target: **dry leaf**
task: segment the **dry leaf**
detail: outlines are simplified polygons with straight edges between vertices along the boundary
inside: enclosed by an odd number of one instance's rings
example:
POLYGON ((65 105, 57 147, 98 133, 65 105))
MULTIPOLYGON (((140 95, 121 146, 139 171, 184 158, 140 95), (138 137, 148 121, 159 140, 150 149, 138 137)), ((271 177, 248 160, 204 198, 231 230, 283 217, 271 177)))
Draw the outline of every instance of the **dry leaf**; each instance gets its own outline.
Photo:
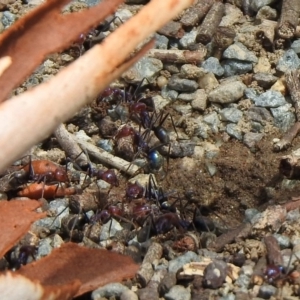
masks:
POLYGON ((73 299, 74 296, 79 289, 80 283, 78 280, 71 283, 67 285, 51 287, 50 286, 44 287, 38 282, 34 282, 27 278, 21 275, 16 274, 11 272, 8 272, 0 276, 0 294, 2 300, 50 300, 64 300, 73 299))
POLYGON ((56 249, 48 256, 21 268, 16 273, 27 277, 32 280, 39 280, 43 286, 55 286, 61 284, 65 285, 78 278, 82 284, 77 294, 77 296, 97 288, 111 282, 119 282, 127 278, 133 277, 136 273, 139 267, 130 257, 121 255, 116 253, 101 249, 90 249, 79 246, 73 243, 66 243, 60 248, 56 249))
POLYGON ((30 12, 24 17, 20 19, 12 26, 0 36, 0 57, 7 56, 11 57, 12 63, 1 76, 0 81, 0 102, 6 99, 13 88, 17 87, 45 58, 47 54, 59 51, 65 49, 78 39, 80 34, 86 32, 97 25, 115 10, 119 4, 124 0, 104 0, 99 4, 89 9, 76 13, 61 15, 61 9, 71 0, 49 0, 30 12))
POLYGON ((26 200, 22 201, 16 200, 12 200, 10 201, 0 201, 0 221, 1 235, 0 254, 0 258, 10 249, 11 249, 18 240, 29 230, 32 223, 37 220, 46 216, 46 213, 37 213, 33 211, 42 205, 37 200, 26 200))

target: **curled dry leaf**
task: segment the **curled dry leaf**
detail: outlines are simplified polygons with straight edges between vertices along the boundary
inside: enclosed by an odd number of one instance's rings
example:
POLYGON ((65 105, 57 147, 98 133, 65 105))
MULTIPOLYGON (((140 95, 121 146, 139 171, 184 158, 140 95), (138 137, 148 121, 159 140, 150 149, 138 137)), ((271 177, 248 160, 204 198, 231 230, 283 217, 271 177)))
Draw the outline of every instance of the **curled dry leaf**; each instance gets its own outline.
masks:
POLYGON ((27 277, 32 280, 39 280, 43 286, 55 286, 61 284, 68 284, 78 278, 82 284, 76 296, 78 296, 82 294, 95 289, 100 286, 104 285, 111 282, 119 282, 127 278, 133 277, 136 273, 139 267, 130 257, 125 256, 102 249, 90 249, 79 246, 73 243, 66 243, 60 248, 56 249, 48 256, 23 267, 18 271, 16 273, 27 277))
POLYGON ((26 200, 24 201, 12 200, 10 201, 0 201, 0 228, 2 228, 1 233, 0 256, 1 257, 29 230, 32 223, 37 220, 46 216, 46 213, 37 213, 33 211, 42 205, 35 200, 26 200))
POLYGON ((79 37, 80 34, 86 32, 97 25, 106 17, 113 12, 116 8, 124 0, 104 0, 99 4, 90 9, 76 13, 61 15, 61 9, 71 0, 49 0, 19 20, 0 36, 0 57, 6 56, 11 57, 12 63, 3 73, 0 80, 0 87, 1 93, 0 98, 0 102, 6 99, 13 88, 17 87, 45 58, 47 54, 59 51, 66 48, 79 37))
POLYGON ((11 272, 7 272, 7 273, 0 275, 0 291, 1 299, 6 300, 18 300, 22 299, 39 300, 44 300, 48 299, 55 300, 65 300, 72 299, 78 290, 81 283, 77 280, 66 285, 60 286, 50 287, 52 286, 43 287, 40 283, 32 281, 24 276, 16 274, 11 272))

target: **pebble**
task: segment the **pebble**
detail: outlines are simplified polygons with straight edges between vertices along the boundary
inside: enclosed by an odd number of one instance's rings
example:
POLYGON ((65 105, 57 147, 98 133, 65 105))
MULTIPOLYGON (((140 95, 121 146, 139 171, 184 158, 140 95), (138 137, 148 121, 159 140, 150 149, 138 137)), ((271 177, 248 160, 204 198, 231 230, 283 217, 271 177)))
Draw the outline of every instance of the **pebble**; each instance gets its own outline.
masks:
POLYGON ((175 75, 173 75, 169 80, 167 85, 169 89, 172 89, 181 92, 194 92, 197 90, 198 86, 198 85, 195 81, 187 79, 181 78, 175 75))
POLYGON ((263 6, 258 12, 256 16, 256 19, 261 20, 267 19, 268 20, 276 20, 277 18, 278 13, 277 13, 276 9, 273 8, 269 6, 263 6))
POLYGON ((191 105, 193 109, 199 111, 203 111, 206 109, 207 105, 207 95, 204 89, 199 89, 194 93, 193 94, 193 99, 191 103, 191 105))
POLYGON ((195 79, 195 80, 199 78, 204 76, 207 72, 204 69, 191 64, 185 64, 181 66, 180 72, 184 78, 191 79, 195 79))
POLYGON ((2 17, 1 21, 4 27, 7 28, 12 25, 15 21, 16 20, 16 16, 12 13, 9 11, 4 11, 2 17))
POLYGON ((210 72, 217 76, 222 76, 224 73, 224 69, 221 65, 218 59, 214 57, 210 57, 203 62, 202 61, 201 67, 207 71, 208 72, 210 72))
POLYGON ((295 40, 291 45, 291 49, 297 54, 300 54, 300 39, 297 39, 299 40, 295 40))
POLYGON ((138 300, 138 298, 137 294, 132 291, 128 289, 129 290, 124 290, 120 296, 120 300, 138 300))
POLYGON ((208 288, 216 289, 222 286, 222 285, 225 281, 226 276, 227 272, 227 265, 228 264, 223 261, 219 260, 214 260, 212 263, 208 264, 204 271, 203 280, 203 286, 207 287, 208 288))
POLYGON ((248 73, 248 72, 252 71, 253 67, 253 63, 244 61, 233 60, 231 59, 227 59, 222 62, 222 66, 224 69, 224 76, 227 77, 248 73))
POLYGON ((147 78, 150 83, 154 82, 156 78, 159 73, 163 68, 163 63, 159 60, 155 58, 145 57, 143 57, 131 68, 127 71, 122 74, 122 78, 129 83, 136 84, 140 83, 143 78, 147 78))
POLYGON ((192 108, 190 104, 188 103, 184 105, 176 105, 172 107, 175 109, 175 110, 183 115, 187 115, 192 113, 192 108))
POLYGON ((245 61, 249 62, 256 63, 258 62, 258 58, 256 56, 253 52, 248 50, 242 43, 236 42, 228 47, 223 53, 223 57, 227 59, 239 60, 240 61, 245 61))
POLYGON ((205 90, 208 93, 213 90, 220 85, 219 84, 219 83, 217 79, 216 79, 214 74, 210 72, 201 77, 198 81, 199 85, 200 88, 205 90))
POLYGON ((39 259, 46 256, 51 253, 51 252, 53 248, 51 245, 52 243, 52 239, 49 237, 48 237, 41 240, 40 240, 37 253, 36 259, 39 259))
POLYGON ((250 120, 258 122, 262 124, 263 124, 266 122, 272 122, 273 118, 271 114, 266 108, 260 107, 251 107, 245 114, 250 120))
POLYGON ((183 255, 169 261, 169 265, 168 270, 170 273, 177 273, 178 270, 184 266, 182 265, 184 265, 191 262, 200 262, 201 260, 199 256, 196 253, 189 251, 184 254, 183 255))
POLYGON ((172 287, 176 285, 177 280, 176 277, 176 273, 170 272, 168 272, 163 278, 160 283, 158 288, 160 295, 164 295, 169 292, 169 291, 172 287))
POLYGON ((220 121, 217 112, 213 112, 209 114, 208 114, 203 117, 203 121, 208 125, 213 133, 217 133, 219 130, 218 128, 220 124, 220 121))
POLYGON ((175 101, 177 98, 179 93, 176 91, 167 87, 168 86, 164 86, 161 91, 161 94, 162 98, 171 100, 175 101))
POLYGON ((274 233, 273 235, 276 239, 281 249, 285 249, 289 247, 291 243, 289 237, 281 234, 274 233))
POLYGON ((287 104, 276 108, 271 108, 271 112, 274 118, 274 125, 280 129, 284 132, 285 132, 295 123, 296 119, 294 114, 291 110, 291 104, 287 104))
POLYGON ((242 140, 243 136, 240 128, 238 125, 230 123, 231 124, 227 124, 226 128, 226 132, 227 132, 229 136, 233 137, 239 140, 242 140))
POLYGON ((286 104, 286 101, 283 95, 276 91, 270 90, 262 94, 255 99, 254 100, 256 106, 266 107, 271 108, 275 108, 286 104))
POLYGON ((220 111, 220 117, 221 121, 225 121, 229 122, 236 123, 242 118, 243 112, 240 110, 236 108, 232 107, 233 108, 225 108, 220 111))
POLYGON ((277 288, 271 285, 267 285, 265 284, 261 286, 259 290, 258 296, 264 299, 270 299, 271 296, 275 295, 275 294, 277 290, 277 288))
POLYGON ((100 236, 100 241, 103 241, 108 239, 111 237, 115 236, 116 232, 119 231, 123 230, 123 228, 120 224, 120 223, 116 221, 116 220, 112 218, 111 220, 102 226, 102 228, 100 236))
POLYGON ((253 148, 257 143, 258 142, 262 139, 264 135, 263 133, 252 132, 248 132, 244 134, 243 141, 246 146, 250 148, 253 148))
POLYGON ((261 8, 264 6, 270 5, 271 4, 275 2, 277 0, 252 0, 254 1, 250 1, 250 5, 252 9, 256 12, 261 8))
POLYGON ((155 36, 155 48, 160 49, 168 49, 168 47, 169 39, 166 37, 162 35, 156 33, 155 36))
POLYGON ((295 70, 299 68, 300 64, 300 60, 296 52, 292 49, 288 50, 284 53, 284 54, 279 60, 276 66, 276 70, 281 72, 284 73, 291 70, 295 70))
POLYGON ((243 95, 246 88, 246 87, 243 83, 239 81, 234 81, 236 82, 231 82, 222 84, 208 94, 208 100, 211 102, 221 103, 222 104, 233 103, 239 100, 243 95))
POLYGON ((114 22, 117 26, 123 25, 121 24, 128 20, 133 16, 132 12, 130 10, 126 9, 122 8, 124 9, 120 9, 115 12, 115 16, 116 18, 114 22))
POLYGON ((191 295, 190 290, 181 285, 176 285, 172 287, 168 293, 164 295, 164 298, 167 300, 189 300, 191 299, 191 295))
POLYGON ((158 33, 165 36, 169 37, 180 38, 184 36, 184 30, 183 32, 181 23, 173 21, 170 21, 164 26, 158 30, 158 33))
POLYGON ((113 297, 120 297, 120 295, 124 292, 129 290, 128 287, 125 286, 119 283, 110 283, 93 291, 91 297, 94 300, 99 300, 103 298, 104 297, 108 298, 113 297))
POLYGON ((155 300, 159 300, 159 294, 158 294, 157 290, 154 289, 150 287, 146 287, 146 288, 139 289, 137 292, 139 300, 150 300, 148 299, 155 300))
POLYGON ((258 85, 264 88, 264 89, 268 89, 269 88, 276 82, 278 78, 275 76, 269 73, 255 73, 253 77, 254 80, 257 81, 258 85))
POLYGON ((193 29, 193 30, 187 33, 179 40, 179 44, 183 49, 187 49, 189 46, 194 44, 196 40, 197 33, 197 29, 193 29))

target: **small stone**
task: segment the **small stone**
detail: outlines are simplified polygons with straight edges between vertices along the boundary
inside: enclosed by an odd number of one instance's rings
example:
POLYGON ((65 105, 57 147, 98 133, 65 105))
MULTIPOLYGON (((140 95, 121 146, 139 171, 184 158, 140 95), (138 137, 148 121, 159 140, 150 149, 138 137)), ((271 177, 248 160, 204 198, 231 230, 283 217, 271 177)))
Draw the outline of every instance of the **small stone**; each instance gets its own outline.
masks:
POLYGON ((91 297, 94 300, 99 300, 103 298, 103 297, 107 298, 114 297, 116 298, 121 296, 120 295, 125 291, 129 291, 128 287, 125 286, 119 283, 110 283, 93 291, 91 297))
POLYGON ((236 42, 228 47, 223 53, 223 57, 227 59, 231 59, 241 61, 253 62, 254 63, 258 62, 258 60, 256 56, 253 52, 248 50, 242 43, 238 42, 236 42))
POLYGON ((243 95, 246 88, 246 87, 242 82, 238 81, 235 82, 231 82, 222 84, 208 94, 208 99, 210 102, 223 103, 221 104, 233 103, 239 100, 243 95))
POLYGON ((176 285, 172 287, 168 293, 164 295, 164 298, 167 300, 190 300, 191 298, 191 291, 186 288, 185 288, 181 285, 176 285))
POLYGON ((248 132, 244 134, 243 141, 246 146, 250 148, 253 148, 256 144, 258 142, 262 139, 264 135, 263 133, 248 132))
POLYGON ((203 76, 207 73, 204 69, 191 64, 185 64, 181 66, 180 72, 184 78, 191 79, 197 79, 203 76))
POLYGON ((266 122, 272 122, 273 120, 273 118, 270 113, 266 108, 260 107, 252 107, 244 114, 251 120, 263 124, 266 122))
POLYGON ((184 35, 179 41, 180 46, 184 49, 188 49, 189 46, 194 44, 196 40, 197 33, 197 29, 195 29, 189 32, 184 34, 184 35))
POLYGON ((160 283, 158 289, 161 296, 165 295, 172 287, 176 285, 177 280, 176 278, 176 274, 171 272, 168 272, 164 277, 160 283))
POLYGON ((294 50, 295 53, 299 54, 300 52, 300 39, 298 39, 294 41, 291 46, 291 49, 294 50))
POLYGON ((287 104, 276 108, 271 108, 271 111, 274 118, 274 125, 279 128, 284 132, 285 132, 295 123, 296 119, 294 114, 291 110, 291 104, 287 104))
POLYGON ((39 259, 46 256, 50 254, 53 248, 51 245, 52 243, 52 239, 50 238, 44 238, 46 239, 42 239, 39 243, 37 254, 37 257, 35 258, 39 259))
POLYGON ((210 57, 204 61, 201 65, 202 68, 204 69, 208 72, 210 72, 217 76, 222 76, 224 73, 224 69, 221 65, 218 59, 214 57, 210 57))
POLYGON ((139 300, 150 300, 148 299, 155 300, 159 300, 159 296, 157 290, 154 289, 150 287, 146 287, 146 288, 139 289, 137 292, 139 300))
POLYGON ((177 100, 178 94, 180 94, 176 91, 167 87, 168 86, 164 86, 161 91, 161 96, 165 99, 173 100, 173 101, 177 100))
POLYGON ((169 40, 166 36, 162 35, 156 33, 155 36, 155 48, 158 49, 168 49, 168 46, 169 40))
POLYGON ((174 273, 176 274, 179 269, 183 267, 183 265, 184 265, 191 262, 199 262, 200 260, 200 258, 196 253, 189 251, 185 253, 185 254, 178 257, 169 261, 169 266, 168 268, 169 272, 174 273))
POLYGON ((2 17, 2 19, 1 20, 4 27, 7 28, 12 25, 15 21, 16 20, 16 16, 12 13, 9 11, 4 11, 2 17))
MULTIPOLYGON (((155 108, 159 111, 161 110, 171 102, 171 99, 167 98, 164 97, 159 95, 156 95, 152 97, 152 99, 154 103, 155 108)), ((173 94, 174 98, 176 94, 176 98, 172 100, 178 99, 177 98, 178 92, 174 91, 169 91, 172 96, 173 94)))
POLYGON ((229 59, 222 61, 222 66, 224 69, 224 76, 227 77, 248 73, 248 72, 252 71, 253 67, 253 63, 251 62, 242 61, 230 59, 229 59))
POLYGON ((267 19, 268 20, 276 20, 278 15, 276 9, 274 9, 269 6, 263 6, 258 12, 256 16, 256 19, 263 20, 267 19))
POLYGON ((271 4, 275 2, 277 0, 254 0, 250 2, 250 5, 252 9, 256 12, 261 8, 264 6, 270 5, 271 4))
POLYGON ((197 90, 198 86, 198 85, 195 81, 178 77, 173 75, 169 80, 168 85, 167 85, 169 89, 172 89, 181 92, 193 92, 197 90))
POLYGON ((204 269, 203 286, 207 287, 208 288, 216 289, 222 286, 222 285, 225 281, 226 276, 227 272, 227 268, 228 268, 226 263, 220 260, 215 260, 211 263, 204 269))
POLYGON ((217 112, 213 112, 209 114, 208 114, 203 117, 203 121, 209 126, 213 133, 217 133, 218 131, 218 126, 220 125, 220 121, 217 112))
POLYGON ((207 95, 204 89, 199 89, 194 93, 193 94, 194 98, 191 103, 191 105, 194 110, 203 111, 206 109, 207 105, 207 95))
POLYGON ((132 291, 128 289, 128 290, 123 291, 120 297, 120 300, 138 300, 138 298, 137 294, 132 291))
POLYGON ((281 72, 284 73, 291 70, 295 70, 299 68, 300 64, 300 60, 298 57, 297 53, 292 49, 288 50, 284 53, 284 54, 279 60, 276 67, 276 70, 281 72))
POLYGON ((112 218, 111 220, 102 226, 102 228, 100 236, 100 241, 106 240, 110 238, 111 237, 115 236, 116 232, 119 231, 123 230, 123 228, 120 224, 120 223, 116 221, 116 220, 112 218))
POLYGON ((207 73, 198 80, 199 86, 200 88, 206 90, 204 91, 209 92, 213 90, 220 85, 218 81, 213 73, 207 73))
POLYGON ((246 88, 245 91, 245 97, 253 101, 255 101, 260 94, 253 88, 246 88))
POLYGON ((233 108, 225 108, 219 112, 221 120, 221 121, 225 121, 229 122, 236 123, 242 118, 243 112, 236 108, 232 107, 233 108))
POLYGON ((175 110, 183 115, 187 115, 192 113, 192 108, 190 104, 188 103, 189 104, 181 105, 176 105, 172 107, 175 109, 175 110))
POLYGON ((276 239, 281 249, 285 249, 289 247, 291 243, 290 242, 290 238, 287 236, 286 236, 279 234, 274 233, 273 235, 276 239))
POLYGON ((123 23, 130 19, 133 15, 131 11, 123 8, 116 11, 115 14, 116 20, 115 18, 114 23, 118 26, 122 25, 122 23, 123 23))
POLYGON ((258 61, 254 68, 254 73, 270 73, 271 69, 271 65, 268 58, 266 57, 260 57, 259 56, 258 61))
POLYGON ((233 137, 239 140, 242 140, 243 137, 242 134, 240 127, 238 125, 230 123, 231 124, 227 124, 226 128, 226 132, 227 132, 229 136, 233 137))
POLYGON ((271 296, 275 295, 275 294, 277 290, 277 288, 271 285, 267 285, 265 284, 261 286, 259 290, 258 296, 264 299, 270 299, 271 296))
POLYGON ((278 78, 275 76, 271 74, 267 73, 256 73, 253 77, 254 80, 257 81, 258 85, 264 88, 264 89, 268 89, 269 88, 276 82, 278 78))
POLYGON ((184 33, 181 23, 173 21, 170 21, 164 26, 158 30, 158 33, 165 36, 170 37, 180 38, 183 37, 184 33))
POLYGON ((138 84, 144 79, 142 78, 147 78, 151 84, 155 79, 159 73, 163 68, 163 63, 159 60, 155 58, 145 57, 143 57, 131 68, 129 70, 122 74, 122 78, 129 83, 138 84))
POLYGON ((270 90, 266 92, 257 97, 254 101, 255 101, 255 105, 258 106, 265 107, 274 108, 285 105, 286 103, 286 101, 282 94, 276 91, 270 90))

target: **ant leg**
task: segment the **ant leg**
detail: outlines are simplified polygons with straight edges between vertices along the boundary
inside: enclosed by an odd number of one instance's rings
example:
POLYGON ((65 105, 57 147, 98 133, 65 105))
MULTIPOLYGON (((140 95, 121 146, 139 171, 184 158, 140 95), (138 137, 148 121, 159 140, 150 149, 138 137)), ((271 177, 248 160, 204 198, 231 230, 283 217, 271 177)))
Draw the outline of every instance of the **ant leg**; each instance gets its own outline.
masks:
POLYGON ((133 94, 133 99, 136 99, 138 94, 138 93, 143 85, 144 80, 145 81, 148 81, 149 86, 150 84, 149 80, 145 77, 139 82, 139 83, 133 94))

